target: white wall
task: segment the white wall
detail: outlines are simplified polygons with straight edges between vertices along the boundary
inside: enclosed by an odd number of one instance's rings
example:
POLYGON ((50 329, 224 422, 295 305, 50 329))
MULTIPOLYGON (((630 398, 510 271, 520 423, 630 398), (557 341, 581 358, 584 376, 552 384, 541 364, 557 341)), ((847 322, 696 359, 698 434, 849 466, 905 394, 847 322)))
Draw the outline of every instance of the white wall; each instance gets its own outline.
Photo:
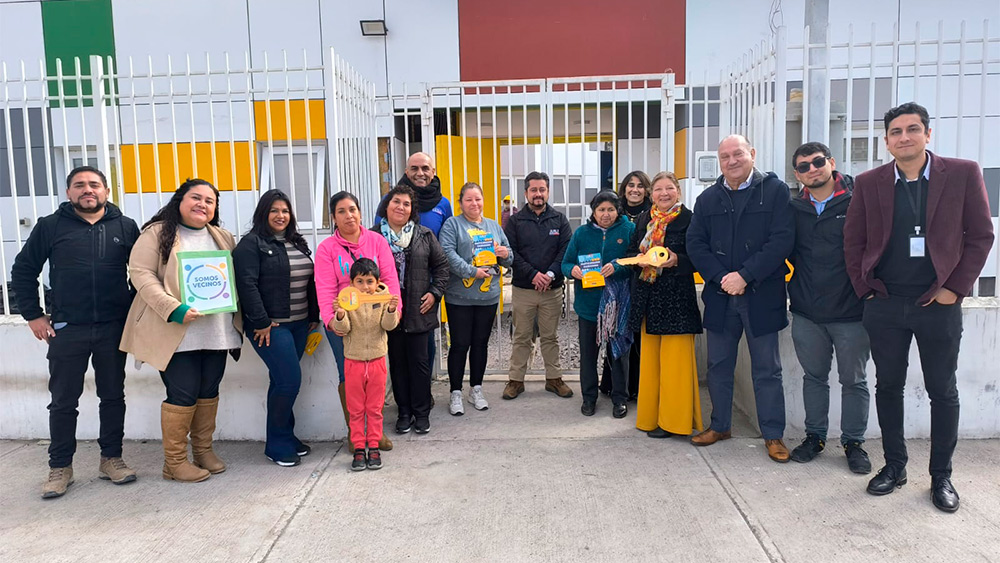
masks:
MULTIPOLYGON (((39 439, 48 437, 48 405, 46 345, 34 338, 21 318, 0 316, 0 340, 3 344, 3 372, 0 378, 0 439, 39 439)), ((264 441, 265 437, 265 406, 268 382, 267 369, 246 341, 239 362, 229 361, 221 387, 217 439, 264 441)), ((346 430, 337 392, 338 375, 328 343, 323 341, 313 356, 304 356, 302 362, 303 374, 302 387, 296 405, 296 435, 305 440, 329 440, 344 437, 346 430)), ((137 370, 130 355, 126 369, 126 439, 159 439, 161 435, 159 416, 160 404, 165 397, 163 385, 156 370, 147 365, 137 370)), ((79 439, 95 439, 99 431, 98 404, 92 370, 88 370, 80 403, 77 435, 79 439)))
MULTIPOLYGON (((1000 349, 997 345, 997 336, 1000 332, 1000 298, 967 298, 963 304, 963 336, 958 362, 957 380, 961 404, 959 434, 960 438, 977 438, 1000 437, 1000 372, 995 367, 1000 364, 1000 349)), ((790 331, 787 327, 778 335, 785 397, 786 436, 803 436, 805 414, 802 396, 803 371, 795 354, 790 331)), ((907 384, 904 396, 906 414, 904 427, 906 438, 928 438, 930 434, 930 407, 922 377, 918 349, 914 341, 910 350, 907 384)), ((756 411, 750 369, 749 355, 744 339, 740 345, 734 400, 734 405, 745 413, 756 423, 756 411)), ((831 369, 829 427, 830 443, 836 443, 840 432, 841 400, 835 358, 831 369)), ((875 364, 869 360, 867 372, 871 398, 867 438, 881 438, 875 404, 875 364)))

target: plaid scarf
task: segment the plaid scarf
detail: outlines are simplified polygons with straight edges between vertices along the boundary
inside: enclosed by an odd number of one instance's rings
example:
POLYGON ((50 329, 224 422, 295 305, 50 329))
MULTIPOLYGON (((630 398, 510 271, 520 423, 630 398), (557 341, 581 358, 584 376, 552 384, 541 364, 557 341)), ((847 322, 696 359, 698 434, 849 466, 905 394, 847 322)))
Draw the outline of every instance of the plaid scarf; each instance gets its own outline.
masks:
MULTIPOLYGON (((650 220, 646 228, 646 232, 639 246, 640 253, 645 253, 652 247, 664 245, 666 227, 680 214, 682 208, 680 203, 673 206, 669 211, 663 212, 655 205, 650 208, 650 220)), ((639 276, 640 280, 647 283, 654 283, 660 272, 660 268, 648 266, 643 268, 639 276)))

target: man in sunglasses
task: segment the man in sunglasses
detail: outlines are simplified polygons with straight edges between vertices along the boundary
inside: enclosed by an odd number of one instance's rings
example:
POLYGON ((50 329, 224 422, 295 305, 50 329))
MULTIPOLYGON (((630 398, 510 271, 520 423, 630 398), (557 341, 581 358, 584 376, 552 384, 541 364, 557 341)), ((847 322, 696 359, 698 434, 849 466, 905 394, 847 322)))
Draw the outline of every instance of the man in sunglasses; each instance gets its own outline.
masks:
POLYGON ((884 116, 886 147, 895 160, 858 176, 844 229, 846 266, 857 295, 864 300, 863 323, 869 334, 872 355, 876 368, 876 404, 886 464, 868 484, 867 491, 873 495, 887 495, 906 483, 907 452, 904 437, 904 393, 911 342, 916 338, 926 391, 931 407, 930 497, 935 507, 948 513, 959 509, 959 497, 951 481, 951 459, 956 446, 960 411, 956 375, 962 328, 961 298, 970 294, 991 250, 994 237, 987 194, 980 166, 976 162, 939 156, 926 150, 931 134, 928 111, 912 101, 889 110, 884 116))
POLYGON ((845 451, 849 468, 852 472, 866 474, 871 472, 871 461, 862 446, 867 428, 870 400, 865 370, 870 354, 869 338, 862 324, 863 304, 854 292, 847 271, 844 255, 843 232, 853 188, 852 178, 835 170, 836 163, 828 147, 820 142, 810 142, 797 147, 792 156, 796 179, 802 186, 801 195, 790 202, 795 218, 795 245, 789 260, 794 265, 794 273, 788 285, 792 323, 791 335, 798 360, 804 371, 803 386, 806 438, 791 454, 791 460, 803 463, 811 461, 824 450, 827 435, 830 391, 828 382, 832 359, 836 355, 841 391, 841 444, 845 451))

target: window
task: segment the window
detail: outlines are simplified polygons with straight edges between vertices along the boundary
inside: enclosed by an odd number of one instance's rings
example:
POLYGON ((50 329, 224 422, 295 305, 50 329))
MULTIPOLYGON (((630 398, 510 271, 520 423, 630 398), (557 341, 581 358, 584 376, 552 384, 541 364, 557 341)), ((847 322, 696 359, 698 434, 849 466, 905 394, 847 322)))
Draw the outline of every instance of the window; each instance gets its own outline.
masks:
POLYGON ((273 147, 273 152, 266 147, 262 149, 259 187, 261 192, 271 189, 279 189, 286 193, 292 201, 292 206, 300 229, 322 228, 328 226, 324 203, 328 196, 326 177, 326 146, 313 146, 311 155, 307 147, 294 146, 290 149, 286 147, 273 147), (310 159, 312 168, 310 175, 310 159))

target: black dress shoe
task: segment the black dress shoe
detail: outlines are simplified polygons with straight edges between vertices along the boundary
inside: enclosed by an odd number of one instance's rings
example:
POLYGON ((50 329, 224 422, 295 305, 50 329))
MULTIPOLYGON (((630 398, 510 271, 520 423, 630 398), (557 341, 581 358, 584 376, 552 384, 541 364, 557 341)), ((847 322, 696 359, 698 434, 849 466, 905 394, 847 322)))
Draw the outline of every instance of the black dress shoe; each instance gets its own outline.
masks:
POLYGON ((584 400, 581 406, 581 413, 585 416, 591 416, 595 414, 596 408, 596 402, 584 400))
POLYGON ((659 427, 655 429, 647 432, 647 436, 651 438, 655 438, 659 439, 671 437, 673 434, 659 427))
POLYGON ((867 488, 867 492, 873 495, 880 496, 892 493, 896 489, 901 487, 907 482, 907 478, 905 468, 899 469, 893 466, 884 466, 869 482, 867 488))
POLYGON ((627 403, 618 403, 614 404, 612 414, 614 418, 624 418, 627 414, 628 410, 627 403))
POLYGON ((932 478, 931 497, 932 501, 935 507, 943 511, 951 513, 958 510, 960 502, 959 496, 949 478, 941 477, 932 478))

